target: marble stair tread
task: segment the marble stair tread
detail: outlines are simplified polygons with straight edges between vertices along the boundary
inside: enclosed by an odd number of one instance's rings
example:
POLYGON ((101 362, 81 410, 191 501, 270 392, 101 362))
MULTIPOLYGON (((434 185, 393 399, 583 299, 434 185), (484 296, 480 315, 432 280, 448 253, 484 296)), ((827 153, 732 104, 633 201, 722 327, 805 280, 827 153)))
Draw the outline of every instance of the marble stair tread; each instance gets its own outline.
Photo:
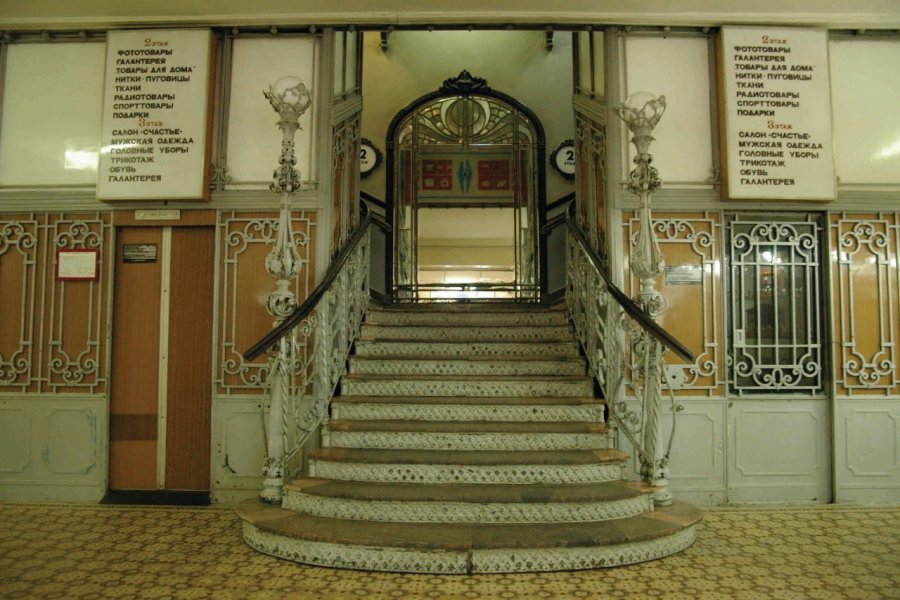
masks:
POLYGON ((572 340, 548 341, 533 341, 529 340, 511 341, 481 340, 476 341, 434 340, 427 341, 411 339, 381 339, 358 337, 356 343, 356 356, 376 356, 401 354, 405 356, 437 359, 444 358, 468 358, 474 356, 485 356, 503 358, 514 358, 535 356, 540 357, 579 357, 578 343, 572 340))
POLYGON ((469 314, 474 313, 533 312, 566 313, 564 304, 547 305, 537 304, 524 304, 520 302, 496 302, 475 304, 471 303, 451 302, 441 303, 417 303, 386 305, 372 305, 367 309, 367 313, 375 313, 382 312, 386 313, 433 312, 451 314, 456 313, 469 314))
POLYGON ((245 523, 274 535, 297 539, 375 548, 415 548, 433 551, 450 550, 552 548, 573 548, 630 543, 670 536, 697 523, 703 514, 693 506, 678 502, 637 516, 604 521, 569 523, 493 524, 450 523, 414 523, 347 520, 313 516, 288 510, 256 500, 249 500, 237 506, 238 515, 245 523))
POLYGON ((502 382, 506 381, 513 382, 544 382, 542 381, 584 383, 593 381, 590 377, 582 375, 449 375, 383 374, 352 373, 345 375, 342 379, 354 381, 435 381, 470 382, 502 382))
POLYGON ((609 430, 605 423, 560 421, 520 422, 498 421, 486 422, 442 421, 352 420, 335 420, 328 423, 328 430, 335 432, 406 432, 476 434, 497 433, 532 434, 565 433, 605 433, 609 430))
POLYGON ((402 404, 442 405, 446 404, 461 405, 471 405, 530 406, 535 405, 568 406, 601 405, 605 404, 604 400, 599 398, 570 396, 548 397, 519 397, 465 396, 386 396, 346 395, 333 398, 332 404, 385 404, 389 405, 402 404))
POLYGON ((354 463, 387 464, 462 465, 487 466, 510 465, 588 465, 602 463, 617 463, 627 460, 629 456, 626 452, 616 449, 533 451, 522 450, 516 451, 506 451, 498 450, 489 452, 461 450, 421 450, 387 449, 325 448, 319 448, 310 453, 310 460, 319 460, 354 463))
POLYGON ((285 485, 285 493, 300 493, 321 497, 365 501, 378 501, 476 503, 480 504, 497 503, 562 503, 609 502, 635 497, 652 492, 652 488, 648 488, 640 483, 623 480, 610 482, 579 484, 491 484, 462 484, 380 483, 335 481, 315 478, 296 479, 285 485))
POLYGON ((365 323, 384 325, 390 325, 402 323, 411 324, 442 324, 446 322, 451 322, 459 324, 478 325, 488 322, 499 323, 518 323, 565 324, 567 319, 565 311, 559 310, 537 310, 526 312, 510 309, 493 311, 477 310, 463 312, 455 311, 443 311, 424 308, 416 311, 393 310, 389 309, 373 310, 368 311, 365 317, 365 323))
POLYGON ((349 357, 351 361, 369 362, 390 361, 405 361, 416 362, 427 360, 458 363, 513 362, 519 363, 524 362, 570 364, 574 363, 584 365, 584 360, 578 356, 565 357, 547 356, 536 354, 532 356, 516 356, 504 357, 479 355, 455 357, 451 359, 441 357, 429 358, 425 356, 412 356, 401 354, 395 355, 363 356, 356 355, 349 357))

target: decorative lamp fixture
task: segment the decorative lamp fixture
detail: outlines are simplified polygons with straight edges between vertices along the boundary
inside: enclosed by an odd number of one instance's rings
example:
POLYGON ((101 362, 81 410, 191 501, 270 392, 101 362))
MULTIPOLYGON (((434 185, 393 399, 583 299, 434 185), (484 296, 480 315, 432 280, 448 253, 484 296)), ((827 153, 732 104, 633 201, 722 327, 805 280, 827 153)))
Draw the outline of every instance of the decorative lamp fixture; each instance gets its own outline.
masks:
POLYGON ((657 169, 652 166, 652 157, 649 153, 649 145, 653 140, 652 132, 665 110, 666 105, 665 96, 656 97, 649 92, 638 92, 629 96, 626 102, 616 107, 616 112, 624 121, 632 133, 632 139, 637 151, 633 161, 636 167, 631 171, 627 188, 640 197, 640 227, 636 247, 631 256, 630 265, 640 281, 641 289, 637 300, 651 315, 658 315, 664 309, 663 298, 655 289, 655 278, 665 270, 665 263, 653 230, 651 220, 651 194, 662 185, 657 169))
MULTIPOLYGON (((651 208, 651 195, 661 184, 657 169, 651 165, 652 157, 649 153, 649 146, 654 139, 652 133, 666 108, 665 97, 638 91, 614 109, 632 133, 631 140, 637 151, 633 160, 635 167, 631 172, 627 187, 640 198, 639 222, 640 228, 630 259, 631 270, 638 277, 640 285, 636 301, 650 317, 655 319, 665 308, 664 297, 656 289, 656 279, 665 269, 665 262, 652 225, 651 208)), ((633 355, 641 357, 633 367, 633 378, 642 380, 641 393, 642 412, 641 445, 643 450, 640 454, 642 478, 656 489, 653 496, 656 505, 663 506, 672 504, 672 495, 668 488, 668 465, 673 429, 667 448, 662 445, 663 434, 660 419, 664 345, 644 332, 633 342, 633 355)))
MULTIPOLYGON (((273 327, 278 325, 297 308, 297 299, 290 288, 292 280, 300 273, 301 262, 291 225, 291 195, 301 187, 300 174, 295 167, 294 136, 299 127, 299 120, 311 104, 310 92, 304 82, 295 76, 281 77, 263 93, 279 116, 277 125, 282 132, 281 150, 278 167, 274 172, 270 189, 281 195, 281 206, 275 242, 265 261, 266 271, 276 279, 276 289, 267 297, 267 310, 274 318, 273 327)), ((283 337, 270 354, 269 383, 271 391, 266 463, 263 469, 264 485, 259 497, 268 502, 280 502, 284 480, 286 433, 285 429, 287 397, 293 362, 291 342, 283 337)))

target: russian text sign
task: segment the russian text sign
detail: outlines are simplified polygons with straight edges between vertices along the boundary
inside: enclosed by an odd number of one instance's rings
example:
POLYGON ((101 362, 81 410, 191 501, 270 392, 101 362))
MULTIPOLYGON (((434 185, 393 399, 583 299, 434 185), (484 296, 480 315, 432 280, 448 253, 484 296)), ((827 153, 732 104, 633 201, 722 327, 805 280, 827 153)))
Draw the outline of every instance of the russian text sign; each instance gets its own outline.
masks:
POLYGON ((794 200, 834 200, 835 184, 827 37, 827 31, 796 28, 722 27, 719 41, 721 111, 724 116, 723 139, 723 197, 727 199, 794 200))
POLYGON ((208 198, 208 113, 212 35, 209 30, 141 30, 137 31, 112 31, 108 33, 103 119, 97 195, 99 200, 127 200, 150 199, 175 200, 203 200, 208 198))

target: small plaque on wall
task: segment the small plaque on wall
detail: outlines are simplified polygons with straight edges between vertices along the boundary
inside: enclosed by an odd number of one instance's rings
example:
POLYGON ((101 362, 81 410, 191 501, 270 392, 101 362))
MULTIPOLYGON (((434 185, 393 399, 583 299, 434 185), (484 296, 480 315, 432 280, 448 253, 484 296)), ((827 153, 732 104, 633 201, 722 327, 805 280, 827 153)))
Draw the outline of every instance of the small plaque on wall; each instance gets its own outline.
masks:
POLYGON ((703 281, 703 268, 699 265, 674 265, 666 267, 665 274, 665 281, 666 285, 700 285, 703 281))
POLYGON ((67 250, 61 249, 57 251, 57 265, 56 274, 58 280, 67 281, 77 281, 94 280, 98 279, 99 249, 75 249, 67 250))
POLYGON ((573 140, 565 140, 551 153, 550 158, 551 166, 567 180, 574 180, 576 171, 575 152, 575 146, 573 140))
POLYGON ((720 88, 724 123, 722 144, 724 173, 723 199, 793 200, 834 200, 836 187, 832 139, 832 124, 827 31, 796 28, 755 27, 723 27, 719 36, 720 88))
POLYGON ((383 159, 381 151, 368 139, 362 137, 360 147, 360 175, 364 178, 368 176, 378 168, 381 164, 383 159))
POLYGON ((160 199, 165 200, 208 200, 208 111, 211 94, 211 62, 213 39, 211 30, 179 30, 109 31, 107 42, 106 74, 97 196, 100 200, 160 199))
POLYGON ((125 244, 123 247, 123 263, 129 264, 136 263, 156 263, 158 254, 158 248, 157 244, 125 244))

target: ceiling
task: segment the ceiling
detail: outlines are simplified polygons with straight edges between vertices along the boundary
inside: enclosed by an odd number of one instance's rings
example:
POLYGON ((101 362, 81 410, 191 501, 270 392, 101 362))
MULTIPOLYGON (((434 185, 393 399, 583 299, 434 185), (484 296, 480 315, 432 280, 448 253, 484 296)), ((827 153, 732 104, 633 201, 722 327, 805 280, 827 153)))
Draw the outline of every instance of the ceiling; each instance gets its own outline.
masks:
POLYGON ((728 24, 797 25, 845 29, 900 29, 900 1, 894 0, 735 0, 553 0, 455 0, 303 0, 155 0, 0 0, 0 30, 41 30, 188 25, 269 26, 309 25, 410 26, 475 26, 516 24, 538 26, 550 24, 562 27, 587 24, 677 26, 716 26, 728 24))

